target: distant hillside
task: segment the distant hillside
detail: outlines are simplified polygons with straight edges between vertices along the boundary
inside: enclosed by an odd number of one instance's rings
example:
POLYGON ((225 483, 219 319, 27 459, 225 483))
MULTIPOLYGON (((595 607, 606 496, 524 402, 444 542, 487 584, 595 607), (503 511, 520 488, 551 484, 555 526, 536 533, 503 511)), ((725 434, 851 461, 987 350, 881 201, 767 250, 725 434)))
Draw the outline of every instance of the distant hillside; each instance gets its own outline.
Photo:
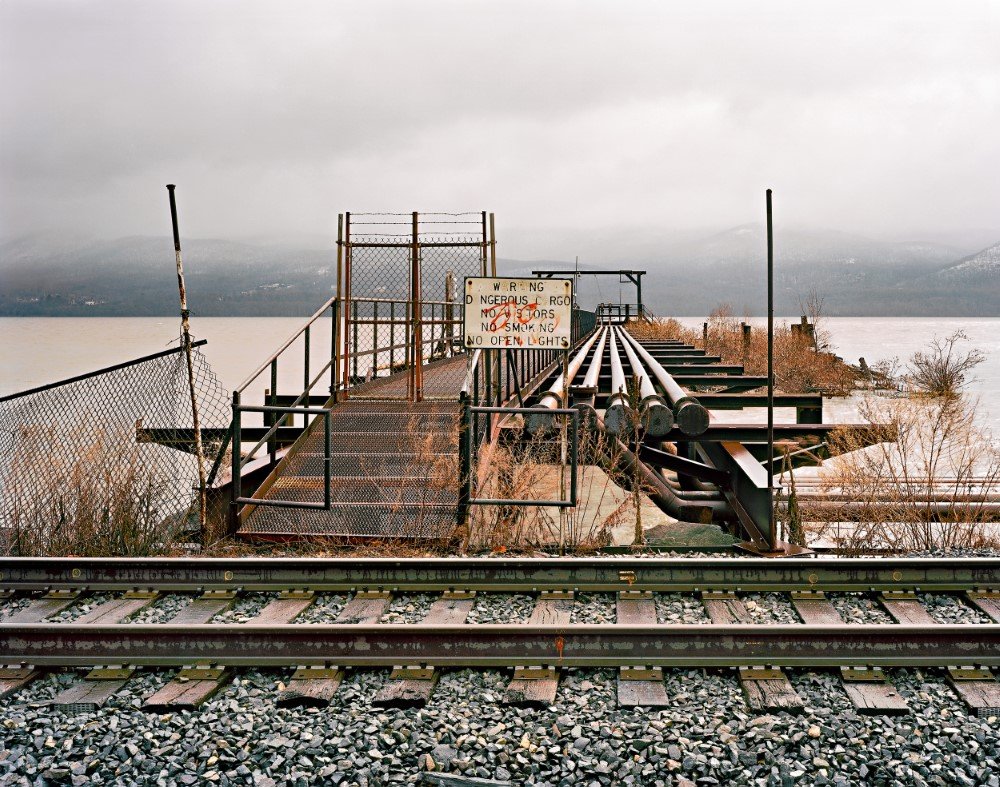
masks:
MULTIPOLYGON (((1000 243, 968 256, 969 249, 931 243, 890 243, 834 231, 781 231, 776 240, 776 307, 779 313, 797 313, 801 299, 812 289, 825 297, 826 312, 831 315, 1000 316, 1000 243)), ((36 236, 0 243, 0 316, 77 316, 172 315, 177 309, 172 241, 167 237, 136 237, 107 241, 36 236)), ((332 294, 336 285, 336 250, 283 244, 259 245, 219 240, 189 240, 184 249, 191 309, 201 316, 308 315, 332 294)), ((689 235, 651 246, 632 245, 631 254, 612 255, 604 262, 590 258, 581 270, 631 268, 649 271, 644 281, 645 303, 658 314, 703 315, 723 301, 758 315, 764 312, 766 292, 763 226, 749 225, 695 237, 689 235)), ((632 286, 613 277, 582 277, 579 298, 584 305, 632 298, 632 286)), ((528 276, 533 268, 573 268, 572 262, 499 260, 500 274, 528 276)), ((384 272, 367 267, 366 278, 378 281, 384 272)), ((381 296, 403 295, 385 290, 381 296)))

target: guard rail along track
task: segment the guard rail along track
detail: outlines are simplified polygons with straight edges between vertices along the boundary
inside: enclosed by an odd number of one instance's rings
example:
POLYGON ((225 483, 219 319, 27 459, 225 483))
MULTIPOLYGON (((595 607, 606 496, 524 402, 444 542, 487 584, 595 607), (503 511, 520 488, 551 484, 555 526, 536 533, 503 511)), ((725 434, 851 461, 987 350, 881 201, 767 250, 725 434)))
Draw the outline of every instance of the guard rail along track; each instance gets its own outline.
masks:
MULTIPOLYGON (((1000 559, 752 559, 718 558, 670 559, 632 557, 601 559, 90 559, 0 558, 0 665, 0 697, 53 667, 94 668, 75 694, 97 699, 124 684, 136 667, 183 667, 174 697, 184 693, 194 708, 239 667, 297 667, 289 685, 303 687, 294 697, 328 701, 346 668, 393 668, 387 694, 402 702, 427 701, 440 667, 514 669, 509 700, 530 703, 554 696, 560 668, 618 667, 620 702, 663 706, 662 667, 738 668, 751 705, 795 707, 795 697, 781 667, 840 668, 849 693, 865 686, 898 702, 881 667, 946 668, 955 689, 978 711, 1000 706, 1000 686, 991 670, 1000 664, 1000 559), (535 594, 535 608, 526 623, 465 623, 482 593, 535 594), (711 625, 659 623, 654 594, 691 594, 700 599, 711 625), (866 594, 896 622, 848 626, 826 594, 866 594), (748 593, 781 594, 801 623, 753 623, 742 595, 748 593), (421 622, 404 624, 379 622, 395 594, 439 594, 421 622), (967 624, 937 623, 921 602, 922 594, 955 596, 985 623, 967 624), (574 597, 614 593, 615 623, 574 623, 574 597), (129 623, 127 618, 170 594, 193 595, 177 622, 129 623), (213 617, 242 595, 279 592, 247 623, 211 623, 213 617), (339 593, 349 599, 335 623, 292 623, 321 593, 339 593), (50 617, 97 592, 96 607, 70 622, 45 622, 50 617)), ((859 703, 877 711, 879 704, 866 695, 859 703)), ((150 702, 149 708, 186 703, 150 702)))

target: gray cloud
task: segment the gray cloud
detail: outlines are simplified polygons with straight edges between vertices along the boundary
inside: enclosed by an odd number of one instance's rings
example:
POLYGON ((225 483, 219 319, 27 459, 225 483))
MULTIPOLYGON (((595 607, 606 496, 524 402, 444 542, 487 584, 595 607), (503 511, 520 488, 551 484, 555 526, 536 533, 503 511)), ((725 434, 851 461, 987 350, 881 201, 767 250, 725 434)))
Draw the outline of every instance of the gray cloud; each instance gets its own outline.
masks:
POLYGON ((543 253, 530 240, 546 228, 625 233, 735 224, 760 219, 763 188, 774 187, 782 221, 900 237, 996 226, 1000 210, 1000 13, 995 3, 737 2, 682 3, 537 2, 307 3, 8 0, 0 5, 0 231, 7 236, 40 229, 85 229, 107 237, 165 231, 165 182, 178 182, 186 235, 330 234, 338 210, 496 210, 507 255, 543 253))

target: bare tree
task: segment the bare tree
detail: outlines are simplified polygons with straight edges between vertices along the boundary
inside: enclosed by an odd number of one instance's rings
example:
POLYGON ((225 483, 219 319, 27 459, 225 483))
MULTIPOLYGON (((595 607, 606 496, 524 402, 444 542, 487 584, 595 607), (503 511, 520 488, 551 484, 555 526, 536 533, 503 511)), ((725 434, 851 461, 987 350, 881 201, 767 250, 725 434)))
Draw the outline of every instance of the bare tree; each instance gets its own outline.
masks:
POLYGON ((799 301, 800 313, 808 318, 813 330, 812 334, 813 348, 816 352, 829 352, 832 348, 832 337, 830 333, 825 327, 824 313, 825 297, 821 296, 815 288, 811 288, 804 296, 800 296, 799 301))
POLYGON ((918 351, 911 356, 907 369, 907 380, 915 390, 934 396, 945 397, 956 396, 966 384, 968 374, 986 359, 985 353, 976 348, 966 350, 958 346, 960 342, 967 341, 969 337, 963 331, 959 330, 945 338, 934 337, 926 351, 918 351))

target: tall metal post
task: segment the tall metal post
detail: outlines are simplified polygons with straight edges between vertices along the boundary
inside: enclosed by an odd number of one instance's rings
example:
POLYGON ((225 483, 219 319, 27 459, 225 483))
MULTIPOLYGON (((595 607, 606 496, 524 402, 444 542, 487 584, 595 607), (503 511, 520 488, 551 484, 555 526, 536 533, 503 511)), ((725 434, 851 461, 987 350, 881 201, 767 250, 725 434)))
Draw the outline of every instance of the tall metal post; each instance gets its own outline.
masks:
POLYGON ((491 213, 489 215, 490 240, 491 258, 491 271, 490 275, 494 277, 496 276, 496 246, 495 223, 495 214, 491 213))
POLYGON ((334 401, 338 400, 341 380, 339 363, 341 338, 341 327, 339 323, 343 310, 342 306, 344 279, 343 259, 344 255, 344 214, 338 214, 337 241, 337 297, 331 314, 333 321, 331 336, 331 395, 334 401))
POLYGON ((411 285, 413 329, 413 366, 411 370, 412 401, 419 402, 423 399, 422 380, 422 354, 423 350, 422 333, 422 309, 419 237, 419 221, 418 212, 414 211, 412 215, 412 240, 411 285))
POLYGON ((773 362, 774 328, 773 247, 772 206, 772 189, 766 189, 767 256, 768 318, 767 361, 767 462, 768 486, 769 526, 767 536, 769 549, 775 550, 777 541, 774 508, 773 461, 774 451, 774 375, 773 362))
POLYGON ((194 380, 192 350, 188 310, 175 196, 175 184, 166 185, 168 191, 175 253, 175 261, 178 284, 181 318, 182 345, 186 361, 192 416, 195 450, 198 467, 199 491, 199 525, 204 537, 207 515, 207 482, 198 408, 194 380))
MULTIPOLYGON (((352 252, 350 242, 350 211, 344 214, 344 271, 343 298, 341 311, 344 324, 344 335, 341 344, 343 362, 341 382, 343 387, 342 396, 345 400, 349 398, 350 378, 348 340, 352 327, 350 321, 350 310, 349 305, 352 295, 351 289, 352 271, 352 252)), ((357 326, 353 326, 353 330, 357 331, 357 326)))

